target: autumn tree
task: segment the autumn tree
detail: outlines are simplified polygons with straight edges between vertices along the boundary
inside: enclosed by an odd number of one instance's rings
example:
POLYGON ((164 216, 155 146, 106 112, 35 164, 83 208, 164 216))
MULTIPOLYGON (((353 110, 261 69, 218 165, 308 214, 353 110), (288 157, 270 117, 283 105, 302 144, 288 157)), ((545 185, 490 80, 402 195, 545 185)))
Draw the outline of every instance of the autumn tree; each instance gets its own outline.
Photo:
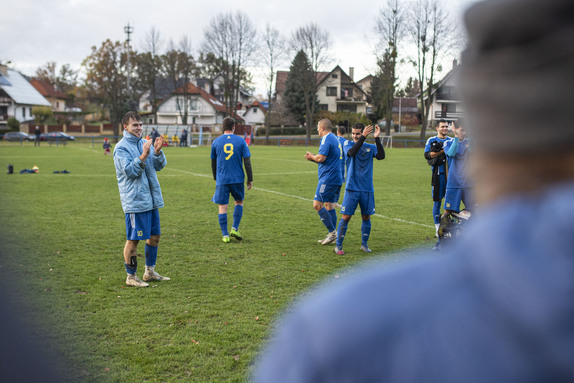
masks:
POLYGON ((127 65, 126 44, 118 41, 114 42, 108 39, 102 43, 100 47, 93 46, 91 55, 84 60, 82 65, 85 67, 86 76, 85 81, 85 87, 91 98, 97 100, 105 106, 109 113, 114 135, 117 139, 119 135, 119 125, 122 117, 128 110, 128 102, 130 96, 127 86, 127 65))
POLYGON ((67 103, 68 106, 73 104, 75 94, 74 92, 77 85, 78 70, 73 70, 69 64, 64 64, 58 69, 58 65, 54 62, 48 62, 36 70, 36 78, 50 83, 56 90, 61 92, 68 96, 69 100, 67 103))
POLYGON ((268 105, 267 118, 265 119, 266 133, 266 139, 269 140, 271 116, 273 104, 272 104, 274 84, 276 80, 276 68, 285 61, 287 54, 287 49, 284 39, 276 28, 274 28, 268 23, 266 25, 262 35, 262 41, 261 58, 265 64, 266 73, 265 80, 267 93, 268 105))
POLYGON ((430 96, 436 81, 436 74, 441 71, 440 60, 443 54, 453 45, 453 31, 446 8, 441 0, 414 0, 410 3, 407 29, 410 37, 416 48, 416 57, 410 60, 417 73, 417 79, 422 89, 419 95, 419 99, 422 127, 420 137, 421 141, 425 139, 427 126, 430 118, 429 113, 432 100, 430 96))
POLYGON ((249 82, 250 77, 245 69, 252 61, 255 52, 258 47, 257 33, 255 28, 245 13, 238 11, 234 13, 221 13, 215 16, 204 31, 201 51, 205 58, 210 53, 214 59, 212 63, 217 71, 223 78, 224 93, 223 100, 229 115, 235 115, 241 87, 249 82))
POLYGON ((313 85, 315 77, 306 54, 303 50, 300 50, 295 57, 290 67, 290 70, 285 85, 285 90, 283 96, 284 102, 295 118, 301 124, 307 121, 307 137, 310 138, 310 131, 309 126, 312 126, 312 122, 309 124, 308 114, 310 109, 314 110, 318 102, 315 88, 313 85), (309 107, 309 103, 313 103, 313 108, 309 107))
POLYGON ((310 138, 315 112, 317 107, 316 96, 318 89, 318 77, 320 69, 330 61, 328 54, 330 39, 328 32, 323 31, 318 25, 311 23, 294 31, 291 37, 290 44, 291 49, 299 55, 300 50, 304 52, 309 63, 311 74, 307 85, 311 90, 304 90, 306 113, 306 126, 307 138, 310 138))

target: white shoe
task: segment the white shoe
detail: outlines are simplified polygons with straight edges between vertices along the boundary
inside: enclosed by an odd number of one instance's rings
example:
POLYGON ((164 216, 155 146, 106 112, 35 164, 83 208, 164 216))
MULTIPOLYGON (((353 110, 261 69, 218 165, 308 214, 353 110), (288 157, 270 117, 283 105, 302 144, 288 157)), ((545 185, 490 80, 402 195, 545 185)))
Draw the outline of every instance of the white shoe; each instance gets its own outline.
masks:
POLYGON ((166 281, 171 279, 168 277, 162 276, 155 271, 153 267, 147 267, 146 265, 146 269, 142 279, 145 281, 149 281, 153 280, 156 281, 160 281, 164 280, 166 281))
POLYGON ((327 235, 327 237, 320 243, 323 245, 325 245, 333 243, 337 238, 337 231, 335 230, 331 232, 327 235))
POLYGON ((139 279, 136 274, 128 274, 126 280, 126 285, 136 287, 146 287, 150 286, 145 282, 139 279))
POLYGON ((366 253, 370 253, 372 252, 370 248, 368 246, 364 245, 362 245, 361 248, 362 251, 366 253))

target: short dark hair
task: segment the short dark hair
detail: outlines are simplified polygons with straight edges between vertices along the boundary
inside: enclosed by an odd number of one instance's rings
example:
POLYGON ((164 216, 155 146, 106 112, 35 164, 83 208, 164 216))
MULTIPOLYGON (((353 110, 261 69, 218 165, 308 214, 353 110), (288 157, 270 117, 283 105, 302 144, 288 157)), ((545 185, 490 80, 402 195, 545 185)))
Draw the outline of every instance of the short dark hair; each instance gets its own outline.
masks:
POLYGON ((223 129, 223 131, 232 131, 235 125, 235 121, 231 116, 230 118, 229 116, 224 118, 222 123, 223 129))
POLYGON ((438 120, 435 127, 437 127, 442 123, 447 123, 448 125, 448 123, 445 119, 441 119, 439 120, 438 120))
POLYGON ((353 130, 358 129, 360 129, 362 133, 365 127, 366 126, 362 123, 358 122, 354 124, 353 123, 352 128, 353 130))
POLYGON ((342 135, 344 135, 346 132, 346 128, 344 126, 340 126, 337 128, 337 132, 342 135))
POLYGON ((122 125, 129 125, 130 118, 136 121, 142 121, 141 116, 135 111, 128 111, 123 117, 121 121, 122 125))

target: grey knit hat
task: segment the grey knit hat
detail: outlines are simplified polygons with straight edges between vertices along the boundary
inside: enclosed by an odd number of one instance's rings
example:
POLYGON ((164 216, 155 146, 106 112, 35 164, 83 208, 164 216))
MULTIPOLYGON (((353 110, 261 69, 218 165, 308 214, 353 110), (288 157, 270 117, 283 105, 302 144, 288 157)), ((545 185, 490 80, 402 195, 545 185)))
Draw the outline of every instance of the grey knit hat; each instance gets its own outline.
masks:
POLYGON ((469 36, 469 46, 463 54, 459 83, 464 104, 468 130, 472 136, 476 147, 493 153, 542 152, 561 150, 574 150, 574 0, 488 0, 474 5, 466 13, 465 20, 469 36))

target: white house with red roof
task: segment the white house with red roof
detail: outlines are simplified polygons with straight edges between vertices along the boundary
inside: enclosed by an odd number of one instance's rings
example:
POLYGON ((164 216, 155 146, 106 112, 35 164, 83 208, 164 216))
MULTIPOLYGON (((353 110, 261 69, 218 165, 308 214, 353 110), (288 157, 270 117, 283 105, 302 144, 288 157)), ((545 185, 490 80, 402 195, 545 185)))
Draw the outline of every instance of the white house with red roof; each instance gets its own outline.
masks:
POLYGON ((201 124, 210 125, 221 124, 226 114, 226 108, 224 104, 208 93, 204 90, 190 83, 185 86, 179 87, 166 99, 159 105, 156 115, 157 117, 156 124, 174 124, 178 125, 182 124, 182 108, 187 108, 188 124, 201 124))

